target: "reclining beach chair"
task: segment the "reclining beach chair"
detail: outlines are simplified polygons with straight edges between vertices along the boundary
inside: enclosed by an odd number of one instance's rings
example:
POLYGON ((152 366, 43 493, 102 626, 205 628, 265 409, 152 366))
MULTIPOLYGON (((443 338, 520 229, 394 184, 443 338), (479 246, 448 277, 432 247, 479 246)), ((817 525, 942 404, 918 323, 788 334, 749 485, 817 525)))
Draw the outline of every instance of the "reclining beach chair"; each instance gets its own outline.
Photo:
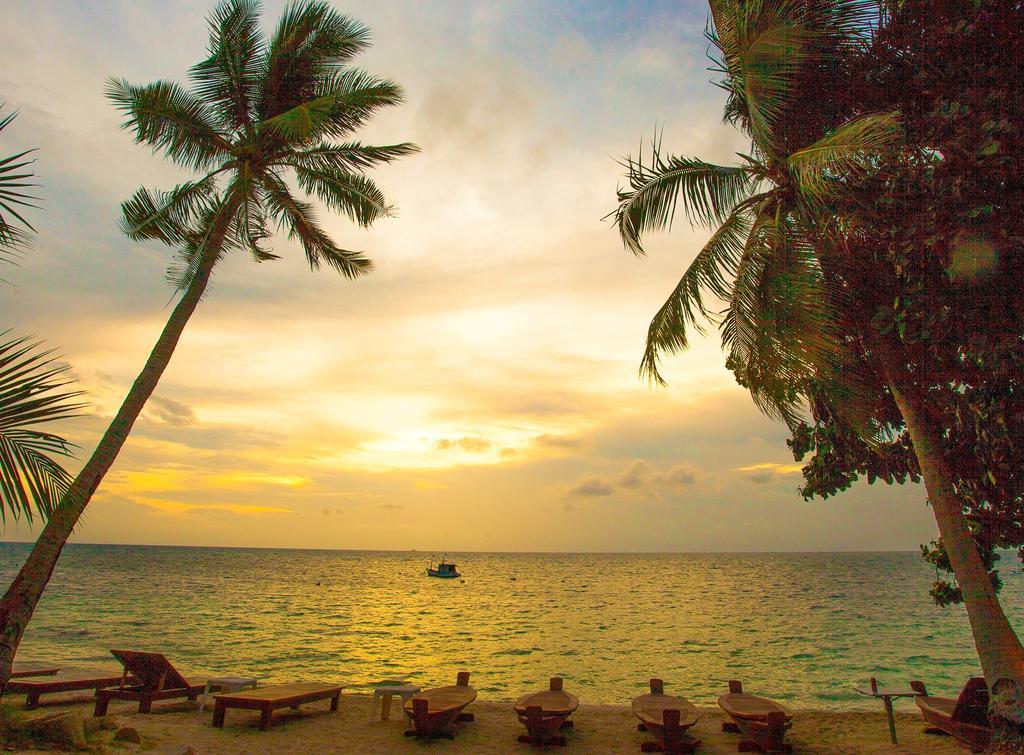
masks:
POLYGON ((924 730, 928 733, 938 733, 947 734, 966 743, 976 752, 982 752, 989 744, 993 731, 988 719, 989 693, 984 679, 980 677, 971 677, 956 700, 928 695, 925 685, 920 681, 911 681, 910 686, 918 695, 915 700, 925 720, 930 726, 924 730))
POLYGON ((150 713, 153 701, 185 697, 194 702, 204 690, 206 685, 191 685, 171 664, 162 654, 156 653, 116 650, 111 650, 112 655, 125 667, 119 686, 97 690, 94 717, 105 716, 111 699, 134 701, 139 701, 138 713, 150 713), (137 680, 139 684, 127 685, 130 676, 137 680))
POLYGON ((40 706, 40 696, 61 693, 98 689, 118 684, 124 675, 112 670, 106 671, 70 670, 51 675, 24 677, 11 679, 5 689, 5 694, 26 694, 25 708, 31 710, 40 706))

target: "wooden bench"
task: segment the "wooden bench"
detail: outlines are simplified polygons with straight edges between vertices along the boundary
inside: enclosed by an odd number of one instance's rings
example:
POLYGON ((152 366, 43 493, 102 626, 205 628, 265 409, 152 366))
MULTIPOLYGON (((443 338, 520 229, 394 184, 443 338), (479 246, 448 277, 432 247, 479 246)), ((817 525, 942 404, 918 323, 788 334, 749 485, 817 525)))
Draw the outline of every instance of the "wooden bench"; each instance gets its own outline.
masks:
POLYGON ((10 679, 26 677, 54 675, 59 672, 59 667, 48 664, 32 662, 25 662, 13 661, 10 679))
POLYGON ((322 700, 331 699, 330 711, 337 711, 343 685, 305 682, 280 685, 273 685, 255 689, 214 695, 215 704, 212 725, 217 728, 223 728, 226 709, 230 708, 257 710, 261 713, 259 727, 262 732, 270 728, 273 711, 282 708, 291 708, 297 710, 300 704, 322 700))
MULTIPOLYGON (((38 707, 40 695, 83 690, 94 690, 119 684, 122 678, 122 672, 100 672, 80 670, 66 672, 44 677, 11 679, 4 691, 9 694, 27 694, 25 708, 30 710, 38 707)), ((135 684, 134 679, 129 680, 135 684)))

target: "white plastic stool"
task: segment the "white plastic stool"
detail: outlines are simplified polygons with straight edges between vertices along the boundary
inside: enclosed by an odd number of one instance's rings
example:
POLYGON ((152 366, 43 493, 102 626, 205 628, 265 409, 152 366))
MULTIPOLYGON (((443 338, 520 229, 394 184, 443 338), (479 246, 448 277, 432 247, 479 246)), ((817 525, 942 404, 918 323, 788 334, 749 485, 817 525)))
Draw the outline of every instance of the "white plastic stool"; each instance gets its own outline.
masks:
POLYGON ((403 707, 405 702, 421 690, 421 687, 410 684, 402 684, 400 685, 381 686, 374 689, 372 704, 370 715, 370 722, 374 721, 378 699, 381 699, 381 721, 385 721, 389 720, 391 702, 394 695, 400 695, 403 702, 403 707))
POLYGON ((233 676, 212 678, 207 681, 200 703, 199 710, 201 714, 207 702, 212 688, 216 687, 221 692, 236 692, 250 687, 255 689, 257 686, 257 678, 253 677, 233 676))

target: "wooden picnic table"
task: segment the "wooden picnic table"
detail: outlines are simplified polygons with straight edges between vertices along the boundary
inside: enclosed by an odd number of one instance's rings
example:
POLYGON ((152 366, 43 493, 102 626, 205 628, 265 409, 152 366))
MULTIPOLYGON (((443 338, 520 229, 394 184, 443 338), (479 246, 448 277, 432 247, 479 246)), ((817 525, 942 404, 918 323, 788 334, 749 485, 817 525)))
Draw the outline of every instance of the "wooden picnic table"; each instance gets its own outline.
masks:
POLYGON ((661 742, 647 742, 642 745, 642 751, 662 751, 668 753, 691 753, 700 745, 700 741, 693 739, 685 734, 686 730, 696 724, 698 717, 697 709, 685 698, 664 694, 664 681, 660 679, 650 679, 651 692, 636 698, 632 701, 632 712, 641 720, 637 730, 650 731, 660 738, 661 742))
POLYGON ((214 695, 215 704, 212 725, 217 728, 223 728, 226 709, 232 708, 257 710, 261 712, 259 728, 262 732, 270 728, 273 710, 287 707, 297 709, 300 704, 322 700, 331 699, 330 711, 337 711, 340 697, 344 685, 304 682, 268 686, 255 689, 214 695))
POLYGON ((404 702, 403 709, 411 726, 406 732, 406 736, 416 736, 422 739, 428 739, 440 736, 452 738, 452 725, 457 721, 473 721, 473 714, 463 713, 463 709, 475 700, 477 695, 476 690, 469 685, 470 672, 458 672, 456 685, 426 689, 419 692, 404 702))
MULTIPOLYGON (((123 677, 123 672, 111 670, 103 671, 93 671, 80 669, 66 671, 51 675, 35 677, 25 677, 11 680, 4 691, 9 694, 26 694, 26 709, 35 709, 39 704, 40 695, 92 689, 94 690, 119 684, 123 677)), ((129 680, 134 683, 134 679, 129 680)))
MULTIPOLYGON (((792 749, 790 745, 784 743, 785 734, 792 725, 792 713, 781 705, 769 699, 744 693, 741 682, 733 680, 729 682, 730 693, 721 696, 718 700, 719 706, 733 719, 733 723, 722 723, 722 731, 741 732, 750 743, 770 752, 783 751, 787 752, 792 749)), ((745 743, 741 742, 739 746, 743 747, 745 743)))
POLYGON ((15 661, 12 665, 11 679, 36 676, 47 676, 56 674, 60 670, 59 667, 49 664, 34 662, 21 662, 15 661))
POLYGON ((569 718, 579 705, 579 699, 574 695, 563 690, 563 680, 559 677, 552 677, 549 682, 549 690, 524 694, 514 704, 514 709, 521 723, 526 726, 528 734, 519 736, 518 741, 542 746, 547 744, 566 745, 566 739, 559 732, 564 729, 571 729, 573 725, 569 718))

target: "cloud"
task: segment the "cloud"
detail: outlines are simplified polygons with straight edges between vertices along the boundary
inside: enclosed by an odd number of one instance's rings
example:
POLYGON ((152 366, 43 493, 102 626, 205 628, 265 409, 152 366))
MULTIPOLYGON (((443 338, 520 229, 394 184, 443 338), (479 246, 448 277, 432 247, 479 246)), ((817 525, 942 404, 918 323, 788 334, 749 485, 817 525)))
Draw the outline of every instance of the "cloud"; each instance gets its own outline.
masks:
POLYGON ((688 468, 679 466, 672 469, 666 474, 658 478, 658 482, 663 485, 670 487, 678 487, 687 486, 695 484, 695 473, 688 468))
POLYGON ((602 497, 610 495, 614 492, 612 487, 598 478, 591 477, 580 481, 568 491, 568 496, 575 498, 585 498, 602 497))
POLYGON ((647 462, 640 460, 631 465, 619 478, 617 484, 621 487, 629 489, 635 489, 643 487, 650 479, 652 475, 652 468, 647 462))
POLYGON ((196 420, 193 410, 186 404, 170 399, 154 395, 147 401, 146 411, 149 416, 169 425, 178 426, 190 425, 196 420))
POLYGON ((493 445, 491 441, 485 438, 468 436, 457 439, 440 439, 434 442, 434 448, 438 450, 449 450, 458 449, 473 453, 482 453, 488 451, 493 445))
POLYGON ((736 471, 744 473, 745 479, 756 484, 766 484, 773 480, 776 475, 796 474, 802 472, 802 464, 786 464, 770 462, 766 462, 737 468, 736 471))
POLYGON ((583 443, 582 439, 578 437, 557 435, 545 433, 537 436, 532 440, 535 446, 546 448, 564 448, 569 449, 582 447, 583 443))

